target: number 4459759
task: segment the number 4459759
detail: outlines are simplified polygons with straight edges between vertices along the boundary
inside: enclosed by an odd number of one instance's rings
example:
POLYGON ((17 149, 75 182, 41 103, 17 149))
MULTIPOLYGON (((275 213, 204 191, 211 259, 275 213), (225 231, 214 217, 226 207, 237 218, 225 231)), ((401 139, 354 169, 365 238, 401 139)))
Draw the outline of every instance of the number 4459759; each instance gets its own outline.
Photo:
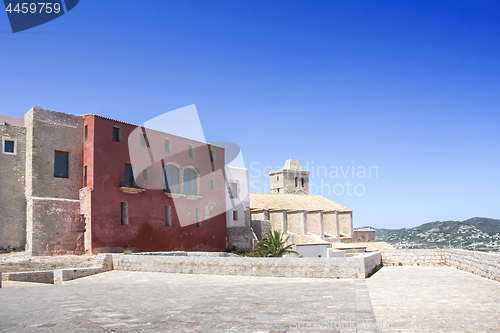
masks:
POLYGON ((17 3, 13 9, 10 2, 6 8, 6 11, 10 13, 14 12, 21 13, 40 13, 44 12, 48 14, 53 13, 59 13, 61 10, 61 5, 58 3, 17 3))

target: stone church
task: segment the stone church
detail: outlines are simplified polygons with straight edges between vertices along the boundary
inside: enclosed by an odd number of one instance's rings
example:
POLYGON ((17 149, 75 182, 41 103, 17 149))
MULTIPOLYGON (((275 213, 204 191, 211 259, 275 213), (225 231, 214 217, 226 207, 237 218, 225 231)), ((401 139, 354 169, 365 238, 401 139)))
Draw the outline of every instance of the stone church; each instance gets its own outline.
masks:
POLYGON ((261 235, 268 229, 273 230, 278 229, 294 237, 298 246, 304 243, 312 245, 326 244, 332 242, 350 243, 357 240, 353 238, 353 225, 352 210, 319 195, 313 195, 309 193, 309 172, 304 170, 299 161, 289 159, 282 169, 269 172, 271 193, 250 193, 251 222, 254 230, 259 230, 261 235))

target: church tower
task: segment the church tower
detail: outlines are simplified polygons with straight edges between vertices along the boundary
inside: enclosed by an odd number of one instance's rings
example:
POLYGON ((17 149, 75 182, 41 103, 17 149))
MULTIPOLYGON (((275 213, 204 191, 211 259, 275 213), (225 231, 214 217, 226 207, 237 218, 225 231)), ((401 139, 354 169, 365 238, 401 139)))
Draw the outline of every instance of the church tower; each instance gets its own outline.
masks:
POLYGON ((285 162, 283 169, 273 171, 269 172, 270 178, 271 193, 280 194, 309 194, 309 171, 304 171, 299 161, 290 159, 285 162))

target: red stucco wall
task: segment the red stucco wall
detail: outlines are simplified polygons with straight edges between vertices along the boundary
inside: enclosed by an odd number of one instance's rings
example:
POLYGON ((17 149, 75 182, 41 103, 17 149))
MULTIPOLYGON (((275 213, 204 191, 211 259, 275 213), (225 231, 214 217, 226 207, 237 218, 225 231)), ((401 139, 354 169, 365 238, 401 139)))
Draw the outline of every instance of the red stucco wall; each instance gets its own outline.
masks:
MULTIPOLYGON (((84 122, 88 127, 88 138, 84 145, 84 165, 87 165, 87 185, 91 190, 91 245, 93 253, 107 251, 121 251, 126 248, 134 248, 140 251, 163 251, 179 249, 190 250, 222 250, 226 244, 225 186, 222 173, 211 173, 224 168, 224 152, 222 148, 160 132, 147 130, 150 147, 164 147, 165 138, 172 140, 172 152, 164 154, 163 163, 173 162, 183 167, 191 166, 197 169, 200 175, 199 197, 182 197, 174 199, 168 197, 162 189, 147 189, 143 192, 134 194, 123 193, 119 188, 124 185, 125 171, 125 163, 131 163, 128 146, 128 138, 136 126, 93 115, 87 115, 84 122), (121 225, 121 202, 128 202, 129 212, 129 225, 121 225), (196 208, 200 209, 203 216, 210 216, 209 220, 204 220, 200 229, 195 225, 196 208), (165 226, 165 205, 172 205, 172 227, 165 226), (113 126, 121 127, 121 142, 114 142, 112 138, 113 126), (192 224, 182 227, 179 223, 179 216, 192 220, 192 224), (216 150, 216 161, 211 164, 208 153, 210 149, 216 150), (195 146, 195 157, 188 157, 188 144, 195 146), (211 179, 216 181, 216 189, 211 188, 211 179)), ((162 175, 161 171, 155 174, 151 171, 151 182, 161 180, 162 175)), ((159 161, 153 169, 160 170, 162 161, 159 161)), ((148 148, 142 148, 147 156, 148 148)))

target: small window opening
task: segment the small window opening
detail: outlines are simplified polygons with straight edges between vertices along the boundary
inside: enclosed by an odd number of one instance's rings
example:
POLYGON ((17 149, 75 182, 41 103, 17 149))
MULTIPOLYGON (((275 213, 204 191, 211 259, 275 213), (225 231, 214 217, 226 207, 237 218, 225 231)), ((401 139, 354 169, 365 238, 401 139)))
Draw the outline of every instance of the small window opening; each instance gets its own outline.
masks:
POLYGON ((170 227, 172 226, 171 215, 171 207, 172 206, 168 205, 166 206, 165 207, 165 215, 166 227, 170 227))
POLYGON ((129 223, 128 202, 121 202, 121 225, 128 225, 129 223))

